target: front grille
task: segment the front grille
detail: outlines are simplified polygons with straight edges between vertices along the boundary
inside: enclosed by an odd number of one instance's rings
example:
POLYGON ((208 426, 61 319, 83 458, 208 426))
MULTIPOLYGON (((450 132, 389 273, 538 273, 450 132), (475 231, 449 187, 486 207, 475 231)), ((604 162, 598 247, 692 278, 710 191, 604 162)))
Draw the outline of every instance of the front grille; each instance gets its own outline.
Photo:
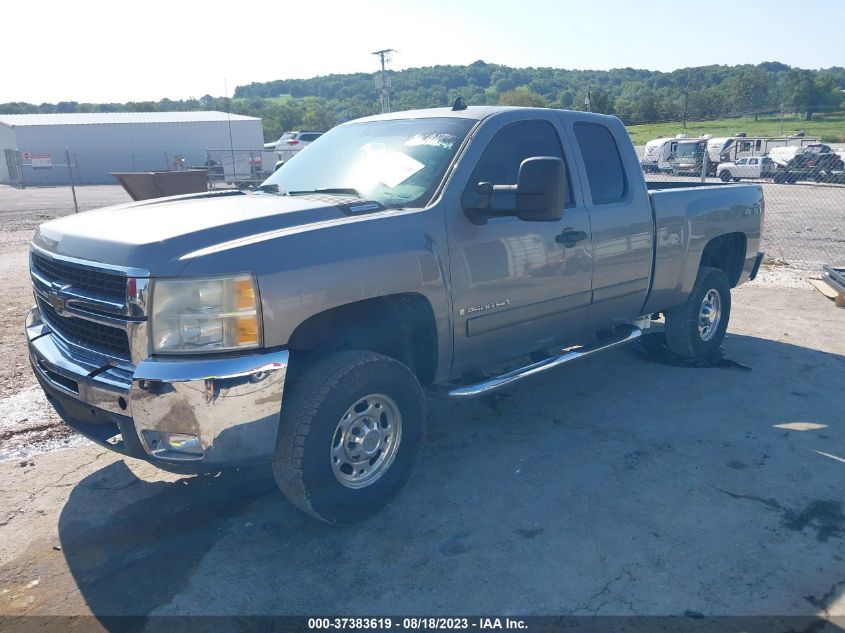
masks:
POLYGON ((116 328, 73 316, 61 316, 47 303, 39 298, 37 302, 43 320, 49 328, 62 338, 75 345, 116 358, 130 360, 131 356, 128 337, 125 330, 116 328))
POLYGON ((118 274, 100 270, 93 270, 83 266, 51 259, 33 251, 32 256, 32 266, 36 273, 50 281, 62 285, 70 285, 74 290, 90 293, 96 296, 121 303, 126 301, 127 277, 118 274))

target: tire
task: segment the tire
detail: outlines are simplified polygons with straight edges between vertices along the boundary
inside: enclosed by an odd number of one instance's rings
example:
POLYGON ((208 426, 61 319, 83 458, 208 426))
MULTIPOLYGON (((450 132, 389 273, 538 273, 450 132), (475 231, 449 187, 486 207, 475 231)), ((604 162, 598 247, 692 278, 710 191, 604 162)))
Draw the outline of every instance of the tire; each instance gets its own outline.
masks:
POLYGON ((333 524, 347 524, 367 518, 388 504, 407 481, 424 436, 426 415, 425 397, 417 378, 407 366, 389 357, 367 351, 344 351, 323 358, 310 365, 290 387, 284 397, 277 443, 272 465, 275 480, 288 499, 303 511, 322 521, 333 524), (363 475, 356 472, 358 465, 368 469, 363 475))
POLYGON ((719 175, 720 180, 723 182, 729 182, 731 179, 731 175, 730 171, 726 170, 723 170, 719 175))
POLYGON ((687 358, 698 358, 707 357, 718 349, 724 338, 730 315, 731 303, 730 286, 725 272, 720 269, 702 266, 699 269, 696 281, 686 302, 665 312, 665 329, 667 346, 675 355, 687 358), (710 323, 710 329, 703 332, 701 320, 705 315, 705 298, 712 309, 714 302, 713 292, 718 300, 718 320, 710 323))

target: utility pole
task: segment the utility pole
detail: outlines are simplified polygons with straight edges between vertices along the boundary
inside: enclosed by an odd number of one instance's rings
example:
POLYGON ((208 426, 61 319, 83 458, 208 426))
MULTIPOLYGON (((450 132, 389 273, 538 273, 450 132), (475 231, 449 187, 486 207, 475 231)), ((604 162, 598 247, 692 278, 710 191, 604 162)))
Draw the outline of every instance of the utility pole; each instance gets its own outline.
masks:
POLYGON ((393 49, 384 49, 372 53, 380 58, 381 70, 380 81, 377 77, 377 85, 380 89, 381 93, 381 100, 382 112, 386 113, 390 111, 389 91, 390 85, 389 79, 386 72, 386 63, 390 61, 389 54, 396 51, 393 49))
POLYGON ((780 135, 783 136, 784 132, 784 104, 785 103, 781 102, 780 107, 780 135))

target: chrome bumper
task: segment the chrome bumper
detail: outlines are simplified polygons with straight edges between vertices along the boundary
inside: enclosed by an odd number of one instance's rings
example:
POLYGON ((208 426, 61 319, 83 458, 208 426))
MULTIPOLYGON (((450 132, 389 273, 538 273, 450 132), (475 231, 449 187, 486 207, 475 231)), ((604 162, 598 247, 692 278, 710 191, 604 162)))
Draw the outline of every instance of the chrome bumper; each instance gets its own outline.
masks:
POLYGON ((134 370, 103 364, 102 360, 86 357, 83 350, 71 349, 44 326, 37 309, 33 307, 27 318, 26 329, 31 365, 50 401, 67 424, 107 448, 156 463, 190 466, 200 470, 267 462, 274 453, 289 353, 285 350, 215 358, 149 358, 140 362, 134 370))

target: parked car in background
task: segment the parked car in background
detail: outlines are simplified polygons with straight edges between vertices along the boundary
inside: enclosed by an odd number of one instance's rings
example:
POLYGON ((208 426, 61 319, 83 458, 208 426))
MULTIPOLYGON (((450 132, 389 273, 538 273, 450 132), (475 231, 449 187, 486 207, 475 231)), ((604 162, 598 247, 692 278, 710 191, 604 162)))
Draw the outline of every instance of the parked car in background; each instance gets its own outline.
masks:
POLYGON ((276 169, 286 162, 305 147, 321 136, 323 132, 290 131, 282 135, 275 145, 275 151, 278 157, 278 161, 276 165, 276 169))
POLYGON ((718 167, 716 175, 724 182, 732 180, 736 182, 744 178, 763 178, 772 177, 778 169, 778 165, 769 156, 763 156, 759 157, 751 157, 741 158, 735 162, 720 163, 718 167))

